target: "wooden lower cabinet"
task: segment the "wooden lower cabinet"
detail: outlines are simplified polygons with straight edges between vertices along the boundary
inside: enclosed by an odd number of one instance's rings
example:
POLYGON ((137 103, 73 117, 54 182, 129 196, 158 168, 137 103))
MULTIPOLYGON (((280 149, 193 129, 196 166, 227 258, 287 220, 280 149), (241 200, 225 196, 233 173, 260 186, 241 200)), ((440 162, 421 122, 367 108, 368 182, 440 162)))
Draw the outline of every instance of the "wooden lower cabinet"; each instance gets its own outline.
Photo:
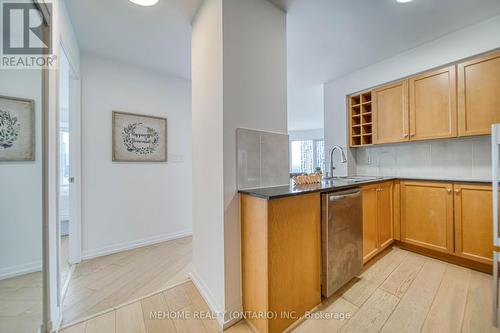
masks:
POLYGON ((455 195, 454 199, 455 213, 455 253, 465 258, 489 264, 492 263, 493 240, 492 223, 492 190, 490 185, 454 185, 454 191, 455 195))
POLYGON ((401 183, 401 241, 404 242, 438 251, 449 253, 453 253, 454 248, 453 243, 454 239, 453 230, 454 219, 453 212, 453 184, 449 183, 431 182, 419 182, 405 181, 401 183))
POLYGON ((268 200, 241 194, 241 237, 242 259, 242 291, 244 311, 252 314, 273 313, 279 314, 274 318, 262 318, 258 316, 250 316, 246 319, 261 333, 269 333, 282 332, 300 317, 321 303, 321 202, 319 193, 315 193, 268 200), (295 317, 285 315, 293 313, 295 317))
POLYGON ((363 226, 363 261, 366 262, 379 252, 378 238, 377 211, 377 193, 378 185, 364 186, 362 192, 363 226))
POLYGON ((393 190, 393 226, 394 240, 400 241, 401 239, 401 196, 400 198, 401 190, 401 185, 399 180, 395 180, 397 181, 394 181, 393 190))
POLYGON ((392 194, 393 183, 391 182, 380 183, 378 195, 378 233, 380 248, 383 249, 390 245, 393 241, 394 237, 393 232, 393 192, 392 194))
POLYGON ((491 185, 483 184, 401 181, 401 243, 419 247, 441 252, 453 262, 457 262, 473 268, 487 271, 491 269, 493 248, 492 217, 492 194, 491 185))
POLYGON ((363 258, 364 264, 387 247, 393 242, 393 181, 377 184, 365 186, 362 189, 363 215, 363 258))

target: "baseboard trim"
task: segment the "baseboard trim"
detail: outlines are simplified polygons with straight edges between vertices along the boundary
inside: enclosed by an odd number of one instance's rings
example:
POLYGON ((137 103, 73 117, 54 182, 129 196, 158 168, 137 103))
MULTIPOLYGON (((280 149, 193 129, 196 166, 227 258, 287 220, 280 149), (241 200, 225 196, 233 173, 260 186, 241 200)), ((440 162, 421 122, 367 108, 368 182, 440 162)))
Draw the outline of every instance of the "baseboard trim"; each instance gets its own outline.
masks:
POLYGON ((112 245, 99 248, 94 250, 84 251, 82 255, 82 260, 86 260, 104 256, 116 253, 146 246, 152 245, 166 241, 178 239, 190 236, 192 236, 192 230, 190 229, 173 233, 165 234, 143 239, 127 242, 112 245))
POLYGON ((5 268, 0 269, 0 280, 2 280, 23 275, 42 271, 42 262, 40 261, 35 261, 37 262, 32 262, 24 264, 10 266, 5 268))
POLYGON ((191 280, 195 286, 198 290, 200 294, 205 301, 212 312, 217 314, 217 322, 220 328, 224 328, 224 319, 221 315, 223 312, 217 304, 213 295, 209 289, 203 281, 199 276, 194 269, 188 274, 191 280))
POLYGON ((237 315, 242 313, 242 305, 238 306, 233 310, 227 312, 220 308, 210 290, 199 276, 194 269, 188 274, 191 280, 195 286, 198 290, 200 294, 207 304, 211 311, 217 315, 216 319, 219 327, 225 330, 242 320, 241 316, 237 315))

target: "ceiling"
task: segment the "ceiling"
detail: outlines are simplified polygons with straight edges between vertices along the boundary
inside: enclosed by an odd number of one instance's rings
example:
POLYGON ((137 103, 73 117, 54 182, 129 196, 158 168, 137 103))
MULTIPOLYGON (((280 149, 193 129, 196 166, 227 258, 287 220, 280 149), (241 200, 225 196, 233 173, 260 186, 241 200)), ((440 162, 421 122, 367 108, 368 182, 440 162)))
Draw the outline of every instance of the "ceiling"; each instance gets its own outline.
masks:
POLYGON ((288 89, 289 101, 289 129, 323 128, 323 106, 318 101, 321 84, 428 42, 444 35, 500 14, 500 0, 416 0, 402 5, 393 0, 277 0, 288 10, 287 22, 289 85, 288 89))
POLYGON ((77 35, 80 47, 83 51, 154 70, 167 74, 189 79, 191 75, 191 21, 203 0, 161 0, 157 5, 150 7, 144 7, 136 5, 126 0, 65 0, 72 21, 77 35))
MULTIPOLYGON (((328 81, 415 47, 449 33, 500 14, 500 0, 418 0, 402 5, 393 0, 270 0, 287 11, 289 123, 289 129, 307 129, 323 127, 322 83, 328 81)), ((81 50, 185 78, 190 78, 191 22, 203 0, 162 0, 154 7, 141 7, 124 0, 65 0, 76 31, 81 50)))

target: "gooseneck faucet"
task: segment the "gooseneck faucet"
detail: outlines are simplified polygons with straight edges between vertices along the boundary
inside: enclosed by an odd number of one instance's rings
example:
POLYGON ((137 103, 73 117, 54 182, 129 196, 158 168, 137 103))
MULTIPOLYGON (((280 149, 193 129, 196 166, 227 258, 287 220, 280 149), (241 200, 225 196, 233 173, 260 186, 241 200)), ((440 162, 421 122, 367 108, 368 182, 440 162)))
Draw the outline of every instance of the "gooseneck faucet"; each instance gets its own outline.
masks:
POLYGON ((344 150, 341 146, 337 145, 334 145, 330 152, 330 169, 331 175, 329 176, 333 177, 333 172, 336 168, 334 164, 334 152, 338 149, 340 150, 341 154, 341 163, 347 163, 347 158, 344 150))

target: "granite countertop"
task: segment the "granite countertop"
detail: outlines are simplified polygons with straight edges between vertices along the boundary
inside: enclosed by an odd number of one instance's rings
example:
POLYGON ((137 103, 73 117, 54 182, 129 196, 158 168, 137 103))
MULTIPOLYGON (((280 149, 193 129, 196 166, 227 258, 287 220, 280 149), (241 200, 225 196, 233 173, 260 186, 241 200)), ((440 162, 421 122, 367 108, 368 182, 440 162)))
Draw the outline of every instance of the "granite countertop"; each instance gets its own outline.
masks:
POLYGON ((245 194, 269 200, 298 195, 319 192, 321 193, 330 192, 353 188, 369 184, 398 179, 403 180, 439 181, 454 182, 490 183, 491 183, 491 180, 485 179, 461 178, 456 178, 442 177, 438 178, 432 177, 379 177, 373 176, 373 179, 358 181, 349 181, 342 179, 324 180, 320 183, 307 185, 294 185, 291 180, 289 185, 239 190, 239 193, 245 194))

